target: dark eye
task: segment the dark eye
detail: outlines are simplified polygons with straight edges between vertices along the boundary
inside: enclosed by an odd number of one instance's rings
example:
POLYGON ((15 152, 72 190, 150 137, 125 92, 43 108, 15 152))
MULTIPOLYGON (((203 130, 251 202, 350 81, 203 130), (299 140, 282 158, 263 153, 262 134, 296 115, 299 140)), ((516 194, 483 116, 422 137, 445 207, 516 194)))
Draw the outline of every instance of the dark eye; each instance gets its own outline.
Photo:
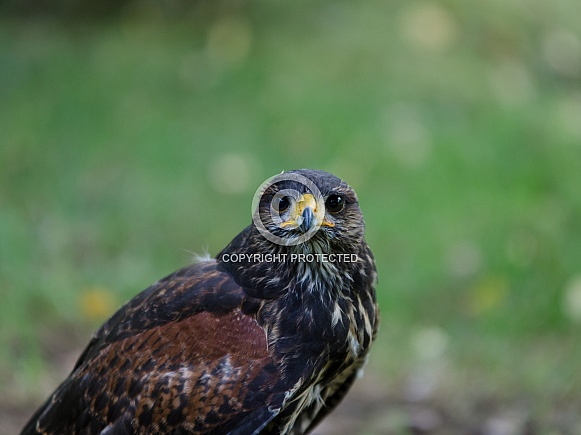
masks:
POLYGON ((327 199, 325 203, 325 205, 326 209, 330 211, 332 213, 337 213, 343 210, 344 206, 344 202, 343 198, 339 195, 335 194, 331 194, 327 199))
POLYGON ((278 198, 278 200, 275 200, 275 206, 278 212, 281 213, 287 210, 290 205, 290 200, 288 196, 283 196, 278 198))

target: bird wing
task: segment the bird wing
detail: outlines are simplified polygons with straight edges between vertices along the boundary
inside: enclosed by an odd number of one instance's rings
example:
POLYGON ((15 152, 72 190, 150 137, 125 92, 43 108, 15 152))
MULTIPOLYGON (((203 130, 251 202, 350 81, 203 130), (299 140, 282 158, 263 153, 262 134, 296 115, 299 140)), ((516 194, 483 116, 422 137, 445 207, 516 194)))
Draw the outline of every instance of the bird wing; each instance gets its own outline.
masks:
POLYGON ((247 297, 242 290, 225 272, 218 271, 214 262, 205 262, 181 270, 156 283, 126 304, 99 330, 79 359, 72 373, 33 417, 22 433, 116 433, 257 433, 277 415, 285 399, 277 365, 268 350, 265 332, 253 314, 261 302, 247 297))

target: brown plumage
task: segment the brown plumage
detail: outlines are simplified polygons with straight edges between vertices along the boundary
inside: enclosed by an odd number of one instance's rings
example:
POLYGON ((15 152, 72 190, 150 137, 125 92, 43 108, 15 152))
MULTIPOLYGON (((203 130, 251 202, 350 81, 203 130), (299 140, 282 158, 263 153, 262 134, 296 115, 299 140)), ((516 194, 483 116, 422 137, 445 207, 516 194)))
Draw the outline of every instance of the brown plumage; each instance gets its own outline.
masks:
POLYGON ((342 400, 364 363, 379 323, 374 287, 376 276, 373 257, 363 237, 363 221, 355 193, 347 184, 330 174, 319 171, 301 170, 287 173, 306 178, 314 183, 326 207, 312 201, 310 188, 295 181, 283 179, 272 183, 262 191, 257 212, 266 229, 283 240, 292 241, 312 231, 311 238, 300 243, 278 244, 264 237, 254 224, 245 229, 215 258, 182 269, 156 283, 130 301, 108 320, 92 339, 70 375, 31 419, 22 434, 163 434, 252 434, 307 433, 342 400), (291 254, 334 254, 333 261, 292 261, 291 254), (241 254, 279 255, 276 261, 249 259, 241 254), (285 189, 296 190, 298 197, 277 195, 285 189))

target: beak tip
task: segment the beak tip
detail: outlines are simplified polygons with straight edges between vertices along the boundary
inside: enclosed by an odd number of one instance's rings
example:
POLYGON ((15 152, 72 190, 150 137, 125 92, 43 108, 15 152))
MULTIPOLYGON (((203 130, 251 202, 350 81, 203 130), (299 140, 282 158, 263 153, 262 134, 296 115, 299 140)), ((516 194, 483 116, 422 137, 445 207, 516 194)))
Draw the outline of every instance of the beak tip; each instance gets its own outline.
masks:
POLYGON ((317 224, 317 220, 315 215, 311 207, 306 207, 303 211, 301 217, 301 222, 298 227, 301 232, 306 233, 317 224))

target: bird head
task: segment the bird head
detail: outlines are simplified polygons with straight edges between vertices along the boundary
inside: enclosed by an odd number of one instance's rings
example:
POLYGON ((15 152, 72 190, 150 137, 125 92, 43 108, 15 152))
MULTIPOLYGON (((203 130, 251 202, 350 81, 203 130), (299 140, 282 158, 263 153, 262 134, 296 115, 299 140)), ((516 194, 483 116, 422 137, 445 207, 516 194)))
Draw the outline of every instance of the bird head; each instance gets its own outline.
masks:
POLYGON ((357 196, 352 188, 339 178, 329 173, 321 171, 304 169, 285 172, 269 179, 261 186, 255 199, 253 219, 255 226, 269 242, 284 246, 297 246, 297 249, 307 249, 314 246, 325 247, 333 251, 346 251, 351 247, 358 245, 363 240, 364 223, 357 196))
POLYGON ((253 200, 253 223, 232 240, 217 256, 221 268, 229 272, 238 284, 244 287, 248 295, 269 299, 284 294, 289 287, 293 290, 289 293, 301 293, 303 287, 310 288, 309 293, 331 286, 340 281, 350 281, 355 276, 372 276, 373 260, 364 238, 364 221, 355 192, 347 183, 332 174, 318 170, 300 169, 281 173, 262 184, 253 200), (281 261, 269 260, 262 256, 280 254, 284 257, 281 261), (304 254, 305 261, 293 260, 293 254, 304 254), (345 254, 354 256, 355 260, 345 259, 345 254), (258 255, 258 260, 249 257, 245 254, 258 255), (308 253, 316 257, 316 261, 310 261, 308 253), (330 258, 328 262, 322 259, 325 254, 330 258), (358 261, 359 256, 366 257, 358 261), (344 254, 339 256, 330 254, 344 254))

